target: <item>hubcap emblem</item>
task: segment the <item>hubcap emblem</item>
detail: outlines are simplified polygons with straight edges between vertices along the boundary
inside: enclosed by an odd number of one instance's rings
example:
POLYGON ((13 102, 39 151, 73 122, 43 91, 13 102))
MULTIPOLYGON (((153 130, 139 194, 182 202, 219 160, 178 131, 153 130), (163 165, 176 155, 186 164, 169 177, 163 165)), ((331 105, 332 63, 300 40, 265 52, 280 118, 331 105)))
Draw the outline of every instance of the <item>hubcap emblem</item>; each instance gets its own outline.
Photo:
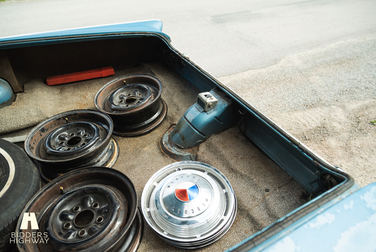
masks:
POLYGON ((182 182, 184 183, 180 183, 175 189, 175 195, 177 198, 178 199, 184 202, 188 202, 194 199, 198 196, 199 192, 199 189, 197 185, 192 182, 182 182))

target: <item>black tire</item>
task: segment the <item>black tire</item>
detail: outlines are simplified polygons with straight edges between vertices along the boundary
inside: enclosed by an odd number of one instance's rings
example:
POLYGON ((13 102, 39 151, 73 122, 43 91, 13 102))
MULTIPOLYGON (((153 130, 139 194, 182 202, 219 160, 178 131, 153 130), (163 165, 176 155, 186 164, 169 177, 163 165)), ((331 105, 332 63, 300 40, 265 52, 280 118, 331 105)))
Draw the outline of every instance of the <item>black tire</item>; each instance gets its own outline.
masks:
POLYGON ((29 200, 40 188, 41 182, 39 173, 35 165, 21 148, 7 141, 0 139, 0 219, 0 251, 9 251, 15 248, 16 244, 10 242, 11 233, 15 231, 16 226, 19 215, 29 200))

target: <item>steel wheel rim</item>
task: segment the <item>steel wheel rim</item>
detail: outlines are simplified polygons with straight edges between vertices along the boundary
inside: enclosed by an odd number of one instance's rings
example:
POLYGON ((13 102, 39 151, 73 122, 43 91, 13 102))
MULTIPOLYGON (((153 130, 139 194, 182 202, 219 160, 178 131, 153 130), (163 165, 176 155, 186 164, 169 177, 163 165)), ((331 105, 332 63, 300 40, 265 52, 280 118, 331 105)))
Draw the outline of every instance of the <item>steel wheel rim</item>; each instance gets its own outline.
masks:
POLYGON ((114 122, 114 134, 122 136, 138 136, 150 132, 162 122, 167 113, 167 106, 161 97, 162 85, 158 79, 152 76, 139 74, 141 75, 131 75, 118 78, 108 83, 98 91, 94 99, 94 103, 97 109, 111 116, 114 122))
POLYGON ((74 169, 91 166, 100 166, 111 167, 115 162, 119 153, 119 148, 115 140, 110 137, 113 131, 113 123, 110 117, 105 114, 98 111, 90 110, 72 110, 55 115, 42 122, 32 129, 25 141, 25 150, 28 155, 39 163, 42 176, 45 180, 50 180, 64 173, 74 169))
MULTIPOLYGON (((49 183, 32 198, 22 212, 33 212, 37 213, 39 232, 47 232, 50 243, 44 244, 25 243, 17 245, 20 251, 64 251, 74 249, 78 251, 134 251, 140 243, 142 230, 142 225, 137 206, 137 196, 133 184, 124 174, 112 169, 101 167, 94 167, 75 170, 55 179, 53 183, 49 183)), ((17 232, 31 232, 34 230, 20 230, 21 217, 17 224, 17 232)))

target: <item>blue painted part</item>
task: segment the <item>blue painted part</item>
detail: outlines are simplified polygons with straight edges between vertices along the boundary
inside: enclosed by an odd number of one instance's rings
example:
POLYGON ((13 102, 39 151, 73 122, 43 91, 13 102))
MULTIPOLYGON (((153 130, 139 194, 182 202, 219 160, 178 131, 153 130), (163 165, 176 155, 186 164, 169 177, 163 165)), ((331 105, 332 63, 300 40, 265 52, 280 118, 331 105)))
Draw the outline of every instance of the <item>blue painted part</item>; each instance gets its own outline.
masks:
MULTIPOLYGON (((280 231, 260 244, 251 249, 247 250, 252 252, 259 251, 333 251, 330 245, 333 233, 337 237, 342 233, 351 228, 357 220, 363 220, 376 214, 376 182, 365 187, 360 189, 359 185, 355 184, 348 190, 325 204, 296 221, 292 221, 290 225, 281 225, 280 231), (367 201, 354 200, 357 199, 364 199, 364 194, 368 195, 367 201), (350 211, 341 211, 341 207, 345 210, 352 210, 350 211), (364 217, 365 212, 370 213, 364 217), (355 220, 350 220, 352 218, 355 220)), ((282 223, 289 220, 292 216, 308 205, 314 204, 321 199, 321 197, 309 202, 290 213, 276 222, 282 223)), ((251 236, 227 251, 235 251, 245 244, 249 243, 254 237, 258 236, 271 227, 269 226, 251 236)), ((351 251, 365 251, 363 250, 348 250, 351 251)), ((374 226, 375 230, 376 233, 376 226, 374 226)), ((334 250, 335 251, 343 251, 341 250, 334 250)))
POLYGON ((226 100, 220 95, 218 90, 214 89, 209 92, 218 100, 218 101, 215 107, 210 111, 206 111, 197 102, 187 110, 184 115, 179 121, 177 125, 171 134, 171 142, 185 149, 195 147, 212 135, 219 133, 230 127, 237 122, 236 116, 231 105, 232 103, 226 100))
POLYGON ((8 37, 0 38, 0 43, 12 42, 12 44, 23 41, 33 39, 53 39, 57 40, 63 37, 70 36, 98 35, 118 33, 131 32, 138 32, 155 33, 159 34, 163 36, 170 42, 170 38, 166 34, 162 32, 163 25, 162 21, 158 20, 149 20, 147 21, 132 22, 98 26, 87 27, 72 29, 62 30, 47 32, 40 33, 28 34, 17 36, 8 37))
POLYGON ((199 190, 197 185, 195 185, 193 186, 189 188, 188 187, 188 192, 189 200, 191 200, 195 199, 198 195, 199 190))
POLYGON ((230 104, 213 90, 209 92, 218 99, 218 102, 214 108, 208 112, 203 111, 202 107, 197 103, 185 112, 184 116, 192 125, 194 127, 205 136, 209 136, 220 132, 229 127, 233 125, 234 122, 231 109, 230 104))
MULTIPOLYGON (((245 116, 239 129, 250 139, 283 169, 289 173, 309 194, 314 194, 322 190, 320 182, 320 175, 322 175, 324 169, 325 172, 333 174, 333 172, 327 169, 314 160, 295 145, 294 145, 287 139, 272 127, 265 127, 265 122, 259 117, 253 113, 245 116)), ((343 181, 347 181, 346 177, 336 174, 336 177, 343 177, 343 181)))
POLYGON ((11 102, 10 101, 13 97, 13 91, 9 83, 2 79, 0 79, 0 106, 7 102, 11 102))
POLYGON ((178 123, 171 133, 170 138, 171 143, 178 146, 184 149, 191 148, 198 145, 202 142, 208 138, 204 135, 203 135, 198 131, 188 122, 184 116, 179 120, 179 122, 178 123))
MULTIPOLYGON (((255 109, 251 109, 250 105, 247 106, 245 101, 235 94, 224 87, 220 89, 237 103, 242 104, 243 109, 247 111, 244 116, 245 120, 240 127, 241 131, 282 168, 286 171, 296 180, 302 185, 307 192, 313 193, 321 189, 317 181, 318 177, 315 172, 325 170, 325 172, 334 174, 332 170, 328 169, 319 162, 315 160, 309 155, 281 133, 270 123, 257 113, 255 109)), ((215 79, 188 59, 185 59, 182 65, 177 64, 172 60, 165 60, 165 63, 171 67, 172 69, 185 78, 202 91, 206 91, 215 87, 221 86, 220 83, 216 83, 215 79)), ((347 177, 335 173, 335 176, 343 179, 342 183, 348 182, 347 177)))
MULTIPOLYGON (((196 65, 191 61, 188 60, 184 60, 183 68, 178 64, 172 60, 165 60, 165 63, 172 69, 184 78, 186 79, 196 87, 202 92, 211 90, 217 86, 217 84, 215 84, 211 78, 208 78, 207 73, 200 68, 200 67, 196 65)), ((180 54, 179 57, 181 57, 180 54)))
POLYGON ((376 247, 376 240, 370 237, 376 237, 376 183, 373 183, 360 189, 343 199, 342 194, 340 199, 337 198, 326 204, 276 235, 250 251, 325 251, 374 251, 376 247))
MULTIPOLYGON (((326 173, 332 174, 338 179, 341 184, 347 183, 350 176, 345 176, 334 171, 326 166, 319 160, 314 159, 312 155, 307 153, 300 145, 283 134, 269 121, 260 113, 249 105, 236 94, 224 87, 206 72, 190 60, 176 53, 176 57, 165 57, 164 62, 175 71, 189 81, 201 91, 206 91, 215 87, 219 88, 230 97, 244 109, 244 120, 240 127, 241 131, 283 169, 289 173, 305 190, 311 194, 320 192, 323 188, 319 184, 319 176, 323 170, 326 173), (176 60, 179 56, 182 60, 182 63, 176 60)), ((197 136, 196 142, 204 137, 199 138, 197 134, 181 134, 184 136, 197 136)), ((192 126, 184 125, 185 129, 192 126)))

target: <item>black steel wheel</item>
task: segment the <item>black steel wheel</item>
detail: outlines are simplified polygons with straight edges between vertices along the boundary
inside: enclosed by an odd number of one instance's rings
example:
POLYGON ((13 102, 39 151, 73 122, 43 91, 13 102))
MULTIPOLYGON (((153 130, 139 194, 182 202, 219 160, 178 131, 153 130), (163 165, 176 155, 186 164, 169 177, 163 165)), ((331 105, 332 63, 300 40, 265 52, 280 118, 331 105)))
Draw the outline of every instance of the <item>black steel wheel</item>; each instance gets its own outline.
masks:
POLYGON ((116 161, 119 153, 119 149, 117 143, 111 136, 113 129, 113 123, 111 118, 107 115, 98 111, 90 110, 73 110, 58 114, 44 121, 32 129, 25 141, 25 147, 26 153, 40 164, 40 169, 42 177, 48 181, 57 177, 62 174, 74 169, 92 166, 112 167, 116 161))
POLYGON ((167 113, 167 104, 161 99, 162 86, 161 82, 155 77, 147 75, 129 75, 114 80, 108 83, 99 90, 94 99, 94 103, 97 109, 111 116, 114 122, 114 134, 122 136, 138 136, 150 132, 162 122, 167 113))
MULTIPOLYGON (((92 167, 74 170, 59 177, 48 184, 33 197, 24 208, 23 213, 31 212, 35 213, 41 237, 49 242, 36 243, 23 241, 18 243, 18 248, 21 252, 56 251, 120 251, 136 251, 141 240, 142 228, 141 218, 137 205, 137 196, 133 184, 124 174, 112 169, 101 167, 92 167)), ((17 232, 26 234, 35 232, 30 226, 27 230, 21 229, 21 218, 17 224, 17 232)))
POLYGON ((36 165, 29 158, 23 150, 17 146, 0 138, 0 219, 0 251, 8 251, 17 245, 11 238, 11 234, 15 231, 17 220, 23 208, 33 195, 39 190, 41 182, 39 174, 36 165))

